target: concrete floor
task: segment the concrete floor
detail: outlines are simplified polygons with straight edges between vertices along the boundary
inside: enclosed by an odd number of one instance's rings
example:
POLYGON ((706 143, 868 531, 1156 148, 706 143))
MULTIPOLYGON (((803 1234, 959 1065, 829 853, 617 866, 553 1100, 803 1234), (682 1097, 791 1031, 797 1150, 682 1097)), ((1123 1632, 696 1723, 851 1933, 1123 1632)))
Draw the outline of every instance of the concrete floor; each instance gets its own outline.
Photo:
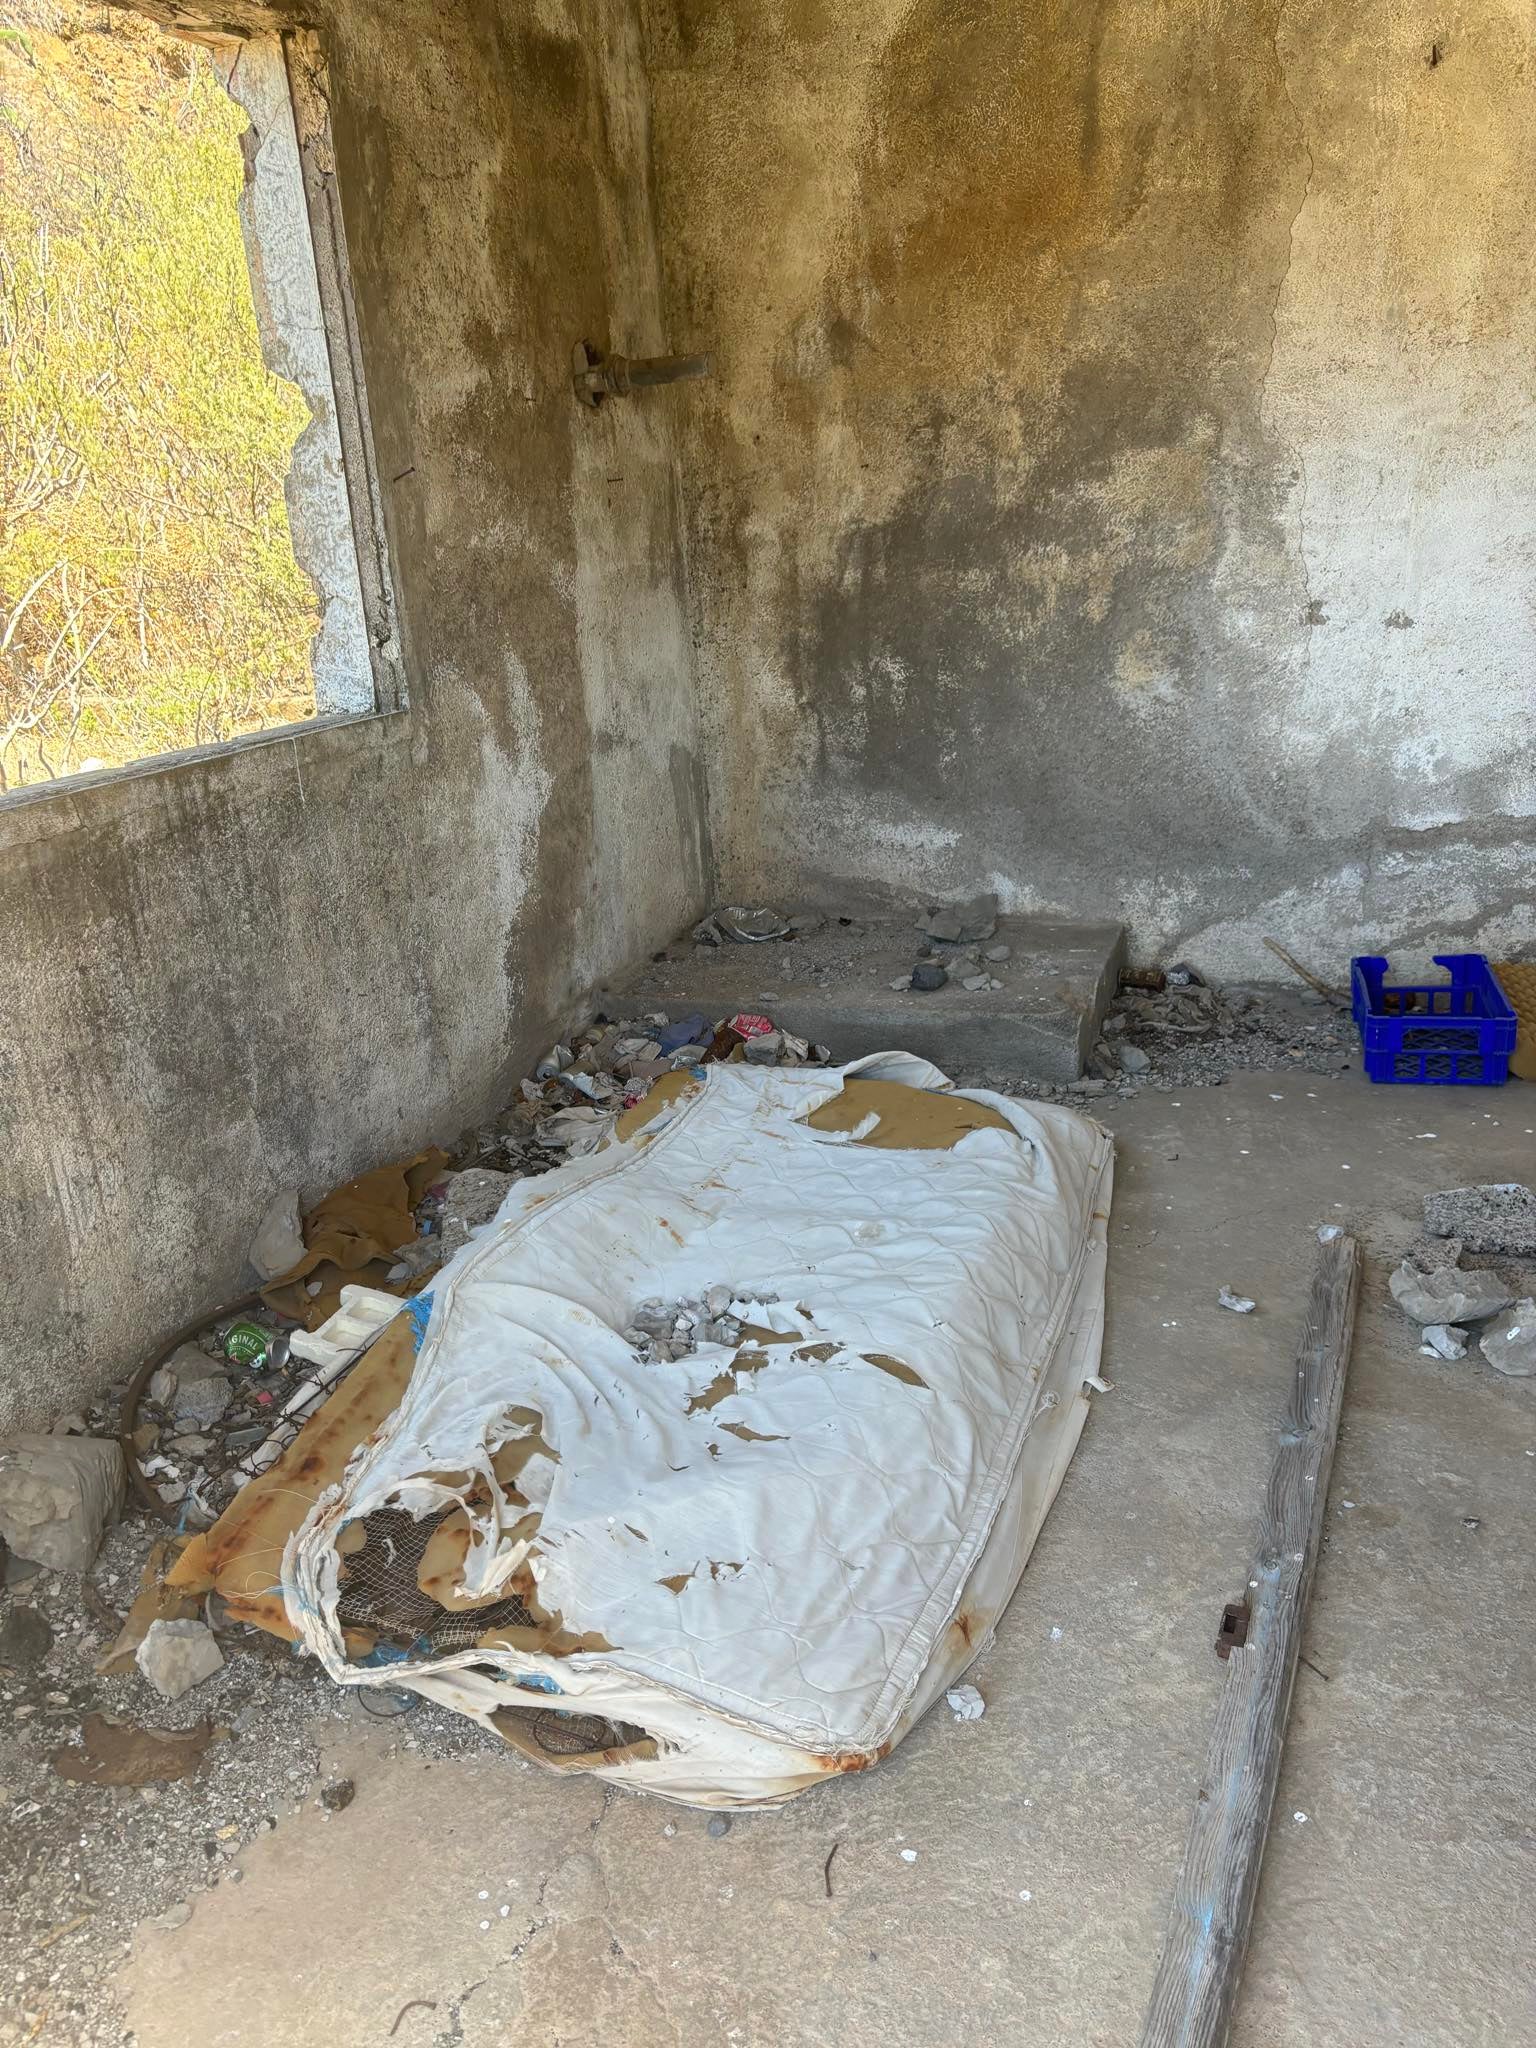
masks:
POLYGON ((1491 2048, 1536 2041, 1530 1957, 1536 1934, 1536 1659, 1530 1627, 1536 1385, 1426 1358, 1384 1292, 1389 1257, 1415 1235, 1422 1192, 1471 1180, 1530 1178, 1536 1090, 1372 1090, 1359 1079, 1248 1073, 1221 1087, 1142 1095, 1103 1111, 1119 1141, 1105 1372, 1115 1391, 1101 1398, 1018 1596, 974 1674, 989 1710, 975 1725, 935 1713, 885 1765, 708 1837, 704 1817, 488 1757, 430 1764, 393 1750, 390 1727, 348 1728, 338 1760, 359 1789, 340 1815, 306 1809, 250 1848, 242 1885, 200 1894, 184 1928, 142 1930, 119 1983, 140 2048, 331 2048, 741 2044, 746 2048, 916 2041, 926 2048, 1124 2048, 1136 2039, 1221 1673, 1210 1646, 1222 1603, 1239 1590, 1310 1271, 1313 1224, 1338 1220, 1362 1234, 1369 1259, 1319 1572, 1235 2048, 1491 2048), (1258 1313, 1239 1319, 1214 1305, 1222 1281, 1257 1298, 1258 1313))

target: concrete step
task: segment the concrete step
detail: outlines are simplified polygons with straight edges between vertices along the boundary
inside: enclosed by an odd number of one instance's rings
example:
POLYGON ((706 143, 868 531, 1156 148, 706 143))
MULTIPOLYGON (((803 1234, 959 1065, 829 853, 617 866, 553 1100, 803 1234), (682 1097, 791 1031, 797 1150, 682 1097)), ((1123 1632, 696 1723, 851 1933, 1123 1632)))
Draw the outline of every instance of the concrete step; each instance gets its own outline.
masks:
POLYGON ((1057 1084, 1080 1078, 1125 960, 1125 933, 1120 925, 1064 923, 1003 916, 989 945, 1008 944, 1011 958, 986 970, 1003 983, 1001 991, 972 993, 960 986, 961 975, 978 971, 967 961, 944 988, 933 993, 897 992, 888 984, 912 968, 922 941, 916 910, 908 915, 830 919, 821 930, 782 941, 698 947, 686 936, 632 977, 602 993, 605 1007, 636 1011, 665 1010, 675 1019, 699 1010, 712 1020, 737 1011, 766 1012, 785 1028, 829 1046, 837 1063, 891 1048, 926 1056, 946 1071, 1005 1070, 1057 1084))

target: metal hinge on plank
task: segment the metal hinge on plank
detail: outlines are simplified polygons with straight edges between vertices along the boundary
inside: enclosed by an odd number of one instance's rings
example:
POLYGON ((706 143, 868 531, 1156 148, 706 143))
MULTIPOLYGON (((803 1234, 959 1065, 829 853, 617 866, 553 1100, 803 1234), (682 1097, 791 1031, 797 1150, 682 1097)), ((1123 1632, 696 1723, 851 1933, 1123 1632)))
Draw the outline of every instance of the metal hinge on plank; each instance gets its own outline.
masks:
POLYGON ((1246 1593, 1241 1600, 1227 1603, 1224 1607, 1215 1643, 1216 1654, 1223 1662, 1229 1658, 1233 1649, 1242 1647, 1247 1643, 1251 1612, 1251 1596, 1246 1593))

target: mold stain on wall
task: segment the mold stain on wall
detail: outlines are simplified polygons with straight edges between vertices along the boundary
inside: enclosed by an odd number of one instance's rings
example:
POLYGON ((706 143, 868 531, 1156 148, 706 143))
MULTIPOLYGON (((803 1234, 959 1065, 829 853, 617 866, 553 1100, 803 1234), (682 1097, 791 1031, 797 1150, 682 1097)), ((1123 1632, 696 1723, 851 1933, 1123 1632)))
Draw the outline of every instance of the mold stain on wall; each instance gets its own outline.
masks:
POLYGON ((1531 546, 1533 508, 1500 416, 1530 459, 1533 430, 1498 394, 1533 382, 1512 354, 1533 256, 1514 213, 1531 198, 1528 19, 1501 5, 1429 65, 1423 25, 1382 0, 1340 16, 1307 0, 879 5, 838 21, 815 7, 692 6, 651 25, 664 262, 682 339, 719 349, 726 375, 686 423, 692 606, 712 735, 714 829, 735 888, 995 887, 1016 907, 1129 918, 1142 947, 1202 944, 1213 968, 1258 972, 1266 929, 1342 954, 1379 938, 1424 936, 1428 872, 1487 875, 1485 935, 1512 909, 1518 847, 1533 797, 1513 703, 1536 646, 1509 569, 1531 546), (1447 676, 1469 678, 1477 709, 1447 693, 1447 676), (1426 822, 1453 828, 1454 843, 1418 841, 1426 822))

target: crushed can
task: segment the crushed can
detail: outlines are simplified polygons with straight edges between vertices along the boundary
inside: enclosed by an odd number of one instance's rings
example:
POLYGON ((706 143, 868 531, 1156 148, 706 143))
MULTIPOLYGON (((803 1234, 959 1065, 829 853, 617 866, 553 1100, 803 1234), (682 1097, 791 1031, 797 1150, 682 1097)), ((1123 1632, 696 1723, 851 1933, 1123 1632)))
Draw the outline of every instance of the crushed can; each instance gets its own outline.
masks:
POLYGON ((286 1332, 276 1332, 251 1319, 239 1319, 229 1325, 224 1335, 223 1347, 225 1356, 232 1362, 254 1371, 285 1368, 288 1362, 289 1342, 286 1332))

